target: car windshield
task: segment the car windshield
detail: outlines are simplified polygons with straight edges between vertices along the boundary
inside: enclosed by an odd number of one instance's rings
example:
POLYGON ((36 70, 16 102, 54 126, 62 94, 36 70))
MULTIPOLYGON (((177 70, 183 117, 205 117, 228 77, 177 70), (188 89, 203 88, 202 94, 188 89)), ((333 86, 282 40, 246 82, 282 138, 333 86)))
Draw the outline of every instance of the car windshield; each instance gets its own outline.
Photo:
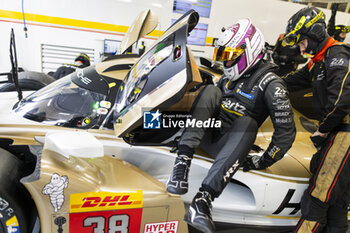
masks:
POLYGON ((174 36, 170 36, 151 48, 134 66, 125 78, 123 87, 121 85, 121 91, 117 100, 117 112, 122 114, 126 112, 126 108, 136 101, 139 98, 144 86, 148 80, 150 74, 154 68, 161 64, 161 62, 171 55, 174 45, 174 36))
POLYGON ((84 69, 67 76, 35 92, 21 101, 15 111, 17 113, 28 119, 52 125, 72 127, 90 128, 97 122, 99 118, 106 111, 101 111, 101 102, 105 101, 108 94, 108 84, 92 69, 84 69))

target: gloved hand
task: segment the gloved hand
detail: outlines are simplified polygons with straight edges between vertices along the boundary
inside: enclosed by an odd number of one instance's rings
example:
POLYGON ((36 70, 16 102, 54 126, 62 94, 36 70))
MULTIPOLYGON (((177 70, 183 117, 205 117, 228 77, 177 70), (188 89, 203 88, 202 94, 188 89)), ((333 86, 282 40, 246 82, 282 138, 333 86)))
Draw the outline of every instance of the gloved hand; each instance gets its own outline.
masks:
POLYGON ((264 153, 263 156, 255 155, 248 155, 246 158, 245 162, 243 162, 243 171, 246 172, 250 170, 262 170, 268 167, 274 163, 273 159, 268 155, 264 153))
POLYGON ((275 53, 272 55, 274 62, 278 65, 286 65, 287 60, 288 62, 288 57, 285 55, 279 55, 275 53))
POLYGON ((317 150, 320 150, 321 149, 324 142, 326 141, 329 134, 327 133, 321 133, 317 130, 311 137, 310 135, 310 138, 317 150))
POLYGON ((246 158, 246 159, 243 164, 243 171, 246 172, 250 170, 258 170, 259 168, 259 164, 260 156, 256 155, 248 155, 246 158))
POLYGON ((279 55, 279 57, 278 57, 280 62, 286 64, 284 63, 288 62, 288 56, 284 55, 279 55))
POLYGON ((321 149, 323 144, 326 140, 326 138, 319 136, 310 136, 310 138, 317 150, 320 150, 321 149))

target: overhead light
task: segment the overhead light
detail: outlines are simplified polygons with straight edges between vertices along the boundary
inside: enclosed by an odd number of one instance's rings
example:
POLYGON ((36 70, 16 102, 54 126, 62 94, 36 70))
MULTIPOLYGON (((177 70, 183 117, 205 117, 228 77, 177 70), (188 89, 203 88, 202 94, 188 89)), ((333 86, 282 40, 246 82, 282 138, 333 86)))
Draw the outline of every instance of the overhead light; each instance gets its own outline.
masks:
POLYGON ((163 4, 158 3, 152 3, 152 6, 160 8, 164 7, 161 5, 163 4))
POLYGON ((125 2, 129 3, 133 1, 131 0, 118 0, 121 2, 125 2))

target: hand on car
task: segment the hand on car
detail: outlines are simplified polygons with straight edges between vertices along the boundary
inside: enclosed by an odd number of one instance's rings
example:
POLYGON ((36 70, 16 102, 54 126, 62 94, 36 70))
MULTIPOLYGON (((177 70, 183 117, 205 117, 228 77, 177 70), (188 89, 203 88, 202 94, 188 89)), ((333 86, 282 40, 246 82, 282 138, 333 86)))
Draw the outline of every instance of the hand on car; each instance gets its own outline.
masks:
POLYGON ((243 171, 246 172, 250 170, 261 170, 265 168, 261 168, 259 161, 260 161, 261 156, 257 155, 248 155, 246 158, 246 159, 243 164, 243 171))
POLYGON ((314 137, 319 136, 324 138, 328 138, 327 137, 329 133, 322 133, 317 130, 318 131, 314 132, 314 134, 310 137, 314 137))
POLYGON ((328 136, 329 133, 322 133, 317 130, 311 137, 310 135, 310 138, 317 150, 320 150, 324 141, 325 141, 328 136))

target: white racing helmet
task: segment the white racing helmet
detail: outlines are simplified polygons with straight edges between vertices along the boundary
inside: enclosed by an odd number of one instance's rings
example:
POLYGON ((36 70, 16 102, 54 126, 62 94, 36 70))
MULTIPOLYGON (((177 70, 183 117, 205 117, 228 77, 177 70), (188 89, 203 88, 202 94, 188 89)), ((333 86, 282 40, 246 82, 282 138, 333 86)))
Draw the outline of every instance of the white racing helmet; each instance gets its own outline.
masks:
POLYGON ((262 52, 264 44, 264 39, 263 35, 258 28, 253 25, 249 19, 241 19, 235 24, 225 29, 218 39, 215 45, 214 56, 214 61, 223 61, 224 67, 224 73, 226 77, 233 81, 237 80, 240 77, 248 70, 258 62, 263 56, 262 52))

